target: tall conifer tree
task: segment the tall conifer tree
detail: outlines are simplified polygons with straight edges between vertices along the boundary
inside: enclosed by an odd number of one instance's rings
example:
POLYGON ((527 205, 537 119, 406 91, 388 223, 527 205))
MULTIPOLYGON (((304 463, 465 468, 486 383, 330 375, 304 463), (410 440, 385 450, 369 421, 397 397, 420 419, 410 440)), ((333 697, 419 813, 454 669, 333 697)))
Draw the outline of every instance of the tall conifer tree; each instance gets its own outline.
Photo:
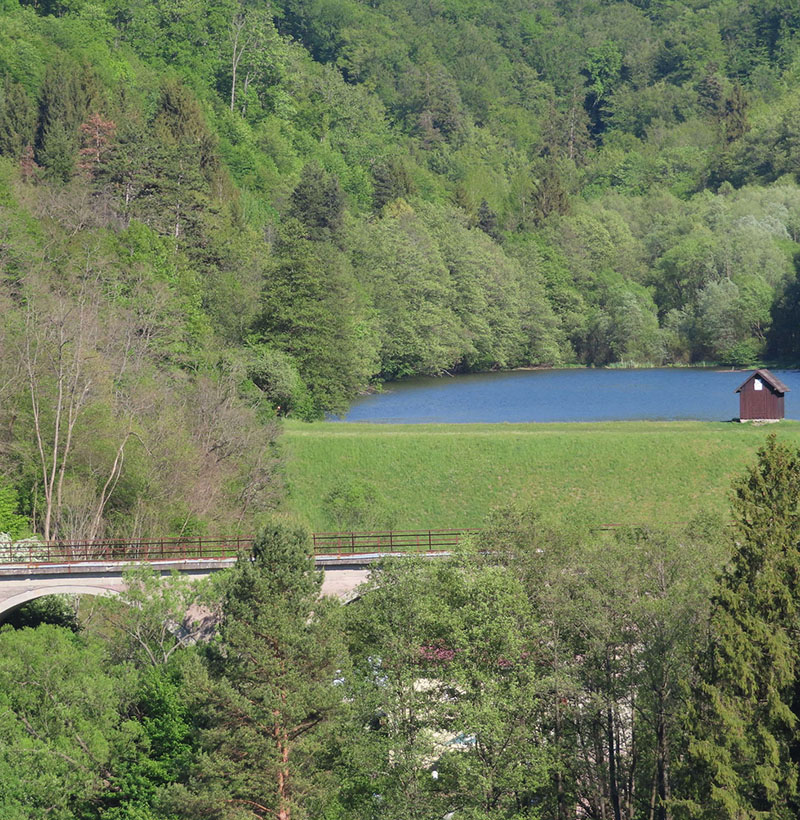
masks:
POLYGON ((714 595, 708 648, 696 668, 697 677, 689 713, 689 742, 686 772, 688 797, 678 803, 681 815, 712 820, 787 820, 799 815, 798 764, 800 760, 800 602, 800 516, 797 509, 800 492, 800 453, 791 450, 771 436, 759 451, 758 460, 736 484, 733 505, 736 521, 736 541, 732 561, 721 577, 714 595))
POLYGON ((334 682, 343 667, 344 648, 329 618, 337 605, 329 598, 320 599, 321 577, 314 566, 308 534, 301 529, 278 523, 267 526, 256 539, 251 556, 238 560, 225 596, 215 661, 212 657, 208 703, 209 725, 203 739, 209 755, 200 765, 192 796, 185 794, 179 807, 185 816, 225 818, 274 818, 288 820, 309 816, 306 809, 312 803, 309 758, 329 715, 341 703, 341 692, 334 682))

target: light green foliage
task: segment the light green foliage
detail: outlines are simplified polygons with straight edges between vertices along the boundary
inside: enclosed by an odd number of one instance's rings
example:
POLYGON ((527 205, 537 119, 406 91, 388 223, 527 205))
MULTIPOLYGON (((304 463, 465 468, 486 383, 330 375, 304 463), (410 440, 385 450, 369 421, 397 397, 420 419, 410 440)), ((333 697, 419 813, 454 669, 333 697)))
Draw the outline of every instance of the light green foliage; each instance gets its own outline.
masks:
POLYGON ((166 820, 203 815, 241 820, 266 816, 435 820, 454 810, 473 820, 559 820, 583 805, 591 815, 666 819, 671 816, 788 818, 794 814, 794 605, 791 579, 796 568, 798 455, 769 438, 757 465, 735 484, 736 549, 710 600, 713 578, 728 556, 727 528, 708 514, 666 532, 638 526, 595 534, 573 515, 567 523, 550 509, 544 517, 524 503, 493 512, 480 533, 449 556, 383 562, 347 609, 319 596, 322 576, 315 570, 307 532, 275 519, 258 534, 253 549, 216 586, 221 604, 216 636, 208 645, 188 650, 166 628, 189 602, 181 585, 142 568, 128 575, 128 613, 117 610, 111 622, 88 610, 90 637, 51 627, 0 631, 0 809, 11 818, 166 820), (686 679, 696 683, 688 725, 684 725, 686 679), (702 649, 710 608, 710 649, 702 649))
MULTIPOLYGON (((246 532, 280 497, 277 416, 311 418, 340 410, 375 379, 525 364, 795 360, 800 349, 796 263, 800 225, 797 8, 786 2, 662 2, 321 0, 254 6, 233 1, 0 0, 0 469, 18 495, 0 489, 0 529, 36 528, 58 538, 246 532), (57 396, 81 397, 70 411, 57 396)), ((325 732, 297 736, 298 790, 285 804, 314 816, 352 810, 423 816, 460 789, 462 813, 571 817, 578 794, 597 816, 664 818, 668 805, 665 739, 676 750, 675 703, 658 686, 680 674, 694 625, 680 547, 694 555, 695 541, 639 533, 604 552, 553 539, 585 574, 560 579, 558 562, 519 578, 485 565, 475 571, 498 601, 497 628, 484 617, 491 604, 468 576, 415 576, 397 607, 423 635, 439 617, 464 648, 480 641, 514 656, 537 624, 568 623, 572 702, 582 704, 557 731, 556 700, 547 699, 548 736, 606 749, 602 719, 618 729, 623 752, 615 772, 571 754, 553 768, 531 733, 528 769, 491 754, 492 772, 469 753, 446 754, 438 788, 414 752, 429 741, 415 733, 401 768, 378 776, 410 804, 378 802, 373 782, 352 776, 353 798, 324 799, 338 752, 325 732), (571 612, 533 594, 547 587, 591 603, 571 612), (640 744, 637 768, 627 754, 631 714, 640 744), (625 571, 625 552, 643 556, 625 571), (439 583, 435 601, 423 585, 439 583)), ((119 659, 158 669, 139 679, 122 721, 90 641, 82 669, 66 644, 39 642, 32 669, 50 652, 97 701, 96 733, 82 738, 99 763, 88 766, 70 738, 41 742, 49 764, 20 773, 25 757, 6 755, 2 777, 8 817, 37 816, 48 790, 58 797, 49 817, 166 818, 159 792, 179 779, 190 796, 189 751, 198 736, 178 692, 190 678, 195 691, 217 697, 197 765, 214 800, 223 796, 229 771, 242 794, 275 778, 275 748, 249 732, 275 714, 248 703, 247 647, 256 645, 263 703, 276 704, 273 681, 284 681, 300 714, 313 702, 336 712, 326 606, 315 601, 316 581, 295 596, 257 572, 265 556, 240 571, 229 608, 216 669, 176 662, 185 652, 166 624, 177 620, 186 596, 171 600, 147 577, 133 583, 126 641, 110 642, 119 659), (285 676, 263 635, 283 640, 293 658, 312 660, 313 688, 285 676), (267 764, 251 772, 237 770, 236 753, 251 742, 267 764), (243 711, 245 729, 228 739, 222 719, 231 703, 243 711), (260 634, 237 633, 239 615, 258 624, 260 634)), ((478 525, 490 507, 516 497, 595 523, 683 520, 701 508, 724 509, 724 485, 763 438, 763 430, 717 425, 621 425, 484 428, 301 428, 289 422, 292 502, 318 529, 345 522, 395 526, 478 525)), ((491 738, 508 729, 510 710, 539 709, 541 671, 496 677, 490 659, 465 650, 452 667, 458 686, 474 695, 459 719, 491 738)), ((790 796, 794 787, 765 731, 784 718, 774 697, 735 778, 790 796)), ((1 689, 10 748, 39 748, 21 716, 33 691, 1 689)), ((756 631, 777 658, 789 643, 772 622, 756 631)), ((80 718, 89 708, 66 679, 53 681, 80 718)), ((2 657, 18 679, 23 650, 2 657)), ((716 615, 722 636, 748 637, 716 615)), ((527 546, 542 544, 521 524, 527 546)))
POLYGON ((168 666, 154 667, 143 672, 131 696, 130 717, 121 727, 128 745, 119 744, 113 763, 113 775, 101 803, 102 817, 112 820, 160 820, 175 817, 164 805, 164 789, 186 775, 195 754, 192 717, 186 689, 192 685, 192 675, 185 672, 188 664, 171 662, 168 666))
POLYGON ((363 299, 346 258, 332 243, 306 238, 304 227, 292 219, 283 230, 275 249, 274 265, 262 301, 262 312, 256 323, 260 338, 265 343, 291 354, 297 365, 300 375, 312 394, 315 416, 326 411, 342 411, 346 406, 348 397, 368 378, 374 367, 370 334, 357 332, 367 324, 363 299))
POLYGON ((144 563, 124 571, 125 590, 118 596, 99 601, 95 607, 88 629, 104 636, 114 661, 128 663, 139 669, 156 669, 166 666, 178 650, 195 642, 202 629, 201 619, 209 614, 200 612, 204 601, 202 585, 175 571, 166 577, 149 565, 144 563))
POLYGON ((208 280, 199 273, 197 264, 153 228, 133 219, 124 230, 91 213, 91 191, 86 180, 73 180, 67 188, 31 187, 28 194, 52 211, 50 219, 37 223, 18 182, 4 182, 1 206, 4 227, 3 268, 0 295, 4 315, 0 372, 0 413, 4 425, 3 472, 13 476, 24 507, 13 512, 31 517, 36 509, 35 529, 52 537, 97 538, 117 530, 157 536, 188 531, 190 521, 201 530, 221 521, 220 529, 232 530, 243 508, 256 512, 274 503, 279 483, 274 477, 277 457, 270 444, 278 433, 271 414, 259 417, 253 406, 267 400, 258 390, 255 402, 240 395, 241 372, 235 355, 221 361, 214 323, 206 304, 208 280), (57 452, 55 473, 43 468, 57 452), (44 452, 39 452, 37 426, 44 452))
MULTIPOLYGON (((41 600, 51 605, 39 607, 39 624, 36 629, 22 628, 0 630, 0 731, 2 735, 0 812, 7 817, 112 818, 116 820, 163 820, 174 816, 162 805, 163 789, 185 775, 195 755, 195 732, 187 695, 197 663, 187 645, 197 640, 197 633, 186 619, 188 606, 197 600, 197 592, 188 590, 189 579, 162 578, 147 567, 139 567, 126 574, 127 592, 113 601, 94 599, 82 606, 78 624, 71 609, 70 630, 42 622, 64 613, 52 596, 41 600)), ((26 612, 30 624, 34 613, 26 612)))
POLYGON ((619 77, 622 66, 622 55, 617 44, 611 41, 607 41, 600 46, 587 49, 588 57, 586 71, 589 76, 589 83, 588 87, 598 103, 611 93, 614 83, 619 77))
POLYGON ((251 361, 248 367, 248 376, 256 387, 261 391, 280 416, 292 414, 300 418, 312 418, 314 413, 307 387, 301 378, 294 360, 290 354, 268 348, 262 345, 254 348, 251 361))
POLYGON ((376 310, 381 343, 380 358, 380 372, 389 377, 399 377, 416 373, 434 373, 453 366, 458 360, 462 347, 457 320, 453 314, 451 282, 438 248, 422 220, 404 200, 397 200, 376 224, 367 228, 359 239, 357 269, 362 270, 376 310))
POLYGON ((415 563, 407 559, 385 565, 378 571, 348 614, 354 666, 350 681, 352 721, 363 727, 359 737, 352 735, 341 764, 357 771, 361 779, 344 798, 353 816, 388 818, 442 816, 457 805, 466 818, 501 818, 531 799, 546 781, 549 761, 541 723, 546 685, 537 661, 541 635, 520 582, 500 566, 483 566, 479 556, 466 555, 451 561, 415 563))
POLYGON ((649 813, 665 818, 675 764, 683 751, 681 682, 686 676, 707 615, 708 590, 725 553, 724 539, 714 535, 721 522, 706 518, 671 533, 632 528, 597 538, 578 525, 547 519, 520 505, 494 512, 479 535, 454 556, 430 560, 393 560, 379 567, 346 613, 353 664, 336 770, 345 783, 337 798, 337 811, 356 817, 440 817, 455 809, 469 818, 560 818, 581 804, 594 815, 633 818, 649 813))
POLYGON ((463 217, 455 209, 417 203, 413 208, 402 197, 385 206, 381 220, 353 237, 357 243, 356 270, 363 273, 377 316, 377 332, 382 340, 381 369, 385 376, 401 376, 420 372, 435 373, 455 367, 478 369, 513 366, 524 362, 549 363, 558 360, 560 354, 555 319, 536 273, 524 271, 481 231, 468 228, 463 217))
POLYGON ((680 686, 691 668, 692 654, 705 623, 708 593, 716 569, 725 558, 724 539, 715 534, 721 522, 705 517, 685 527, 656 532, 647 528, 622 528, 613 534, 591 536, 579 524, 554 523, 551 511, 541 515, 521 504, 494 512, 477 542, 489 561, 504 563, 521 581, 543 638, 538 661, 548 672, 545 712, 551 746, 550 789, 543 794, 544 817, 563 817, 575 803, 589 807, 590 813, 636 817, 651 811, 659 818, 666 818, 674 767, 683 750, 683 704, 680 686))
POLYGON ((790 359, 798 348, 790 334, 771 326, 793 272, 796 244, 797 154, 792 66, 794 17, 748 2, 735 10, 715 1, 707 13, 691 4, 547 4, 533 11, 519 1, 406 7, 402 2, 278 4, 268 10, 217 0, 202 9, 189 4, 40 3, 4 7, 0 38, 0 151, 11 158, 24 194, 14 210, 63 231, 59 246, 78 235, 90 236, 74 260, 92 246, 103 248, 112 300, 135 312, 145 300, 155 304, 159 356, 190 373, 223 356, 240 361, 254 342, 283 355, 281 391, 264 399, 302 418, 342 409, 353 394, 376 378, 533 364, 698 361, 742 362, 767 355, 790 359), (286 377, 295 370, 309 394, 286 401, 286 377))
POLYGON ((520 290, 521 272, 495 244, 484 238, 483 232, 466 229, 458 214, 431 209, 422 212, 432 237, 439 247, 444 264, 450 272, 451 294, 449 301, 463 330, 461 332, 470 346, 461 353, 460 359, 467 368, 476 370, 511 366, 525 360, 523 353, 522 323, 518 317, 523 309, 536 310, 536 305, 530 303, 522 307, 520 290))
POLYGON ((26 517, 19 514, 19 503, 18 494, 13 486, 0 479, 0 533, 5 533, 13 539, 23 537, 29 533, 29 523, 26 517))
POLYGON ((43 625, 34 630, 0 630, 0 770, 0 804, 3 816, 15 820, 46 818, 72 820, 101 793, 110 774, 110 762, 115 744, 122 740, 117 730, 118 712, 124 693, 124 680, 108 670, 105 652, 101 644, 84 640, 67 630, 52 625, 43 625))
POLYGON ((116 252, 123 269, 119 271, 117 280, 109 289, 112 297, 132 312, 141 313, 146 302, 155 303, 156 310, 150 320, 154 325, 151 332, 158 340, 158 354, 176 362, 186 361, 194 349, 207 342, 211 333, 209 318, 203 307, 203 291, 199 276, 186 259, 176 255, 174 247, 169 241, 139 221, 133 220, 126 229, 113 238, 118 244, 116 252))

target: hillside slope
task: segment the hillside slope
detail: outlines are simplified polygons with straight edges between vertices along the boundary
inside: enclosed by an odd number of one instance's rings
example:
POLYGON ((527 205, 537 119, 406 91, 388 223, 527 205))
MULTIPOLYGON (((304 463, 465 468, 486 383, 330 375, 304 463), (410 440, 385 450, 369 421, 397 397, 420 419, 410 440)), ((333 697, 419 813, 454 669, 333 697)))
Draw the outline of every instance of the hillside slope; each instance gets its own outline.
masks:
POLYGON ((791 4, 772 2, 610 2, 454 0, 320 0, 290 3, 53 1, 0 3, 0 390, 0 473, 36 527, 53 535, 244 526, 279 497, 276 416, 314 417, 338 409, 370 381, 423 373, 565 363, 751 361, 766 356, 794 360, 798 355, 796 258, 800 233, 797 125, 800 16, 791 4))
MULTIPOLYGON (((336 530, 469 528, 481 526, 490 510, 514 505, 533 508, 546 517, 580 521, 589 525, 664 526, 684 524, 700 514, 727 516, 731 483, 774 429, 727 423, 685 422, 623 422, 544 424, 397 425, 288 422, 283 441, 289 455, 287 475, 290 507, 318 531, 336 530)), ((780 438, 790 444, 800 445, 800 423, 781 422, 780 438)))

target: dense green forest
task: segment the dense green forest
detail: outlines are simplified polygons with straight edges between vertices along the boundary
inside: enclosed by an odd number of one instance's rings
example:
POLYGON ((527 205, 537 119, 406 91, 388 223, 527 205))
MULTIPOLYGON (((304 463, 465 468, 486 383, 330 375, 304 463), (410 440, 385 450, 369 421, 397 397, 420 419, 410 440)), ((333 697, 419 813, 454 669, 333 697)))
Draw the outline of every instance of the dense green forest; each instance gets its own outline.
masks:
POLYGON ((313 418, 344 409, 355 392, 383 380, 411 375, 532 365, 795 361, 799 352, 796 255, 800 247, 800 90, 800 11, 789 0, 640 0, 636 2, 444 0, 279 0, 275 3, 49 0, 32 3, 1 0, 0 15, 0 464, 5 506, 46 536, 91 536, 125 531, 186 533, 245 527, 280 495, 276 417, 313 418))
POLYGON ((350 604, 319 596, 321 577, 314 569, 307 533, 279 519, 262 530, 252 550, 204 590, 141 566, 128 574, 128 589, 120 599, 84 599, 78 610, 49 597, 23 607, 0 632, 0 811, 5 820, 436 820, 787 820, 800 812, 797 612, 799 607, 800 454, 771 438, 734 487, 731 531, 708 515, 679 530, 630 529, 602 536, 522 508, 496 512, 473 542, 446 558, 395 558, 378 567, 350 604), (186 608, 200 600, 213 622, 192 623, 186 608))

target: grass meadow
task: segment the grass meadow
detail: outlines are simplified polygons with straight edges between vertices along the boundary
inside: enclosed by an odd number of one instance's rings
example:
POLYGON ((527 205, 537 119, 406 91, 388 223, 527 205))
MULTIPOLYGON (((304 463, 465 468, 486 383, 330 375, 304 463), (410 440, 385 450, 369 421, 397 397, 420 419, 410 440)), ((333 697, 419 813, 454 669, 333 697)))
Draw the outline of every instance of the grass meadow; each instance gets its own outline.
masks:
POLYGON ((457 528, 479 526, 490 509, 516 502, 536 507, 547 517, 574 518, 591 525, 684 523, 700 512, 726 513, 732 479, 754 458, 757 448, 771 431, 796 448, 800 445, 800 421, 761 426, 717 422, 624 422, 536 424, 397 425, 286 421, 284 439, 290 507, 316 531, 346 528, 332 498, 346 496, 351 507, 365 507, 355 525, 367 529, 457 528))

